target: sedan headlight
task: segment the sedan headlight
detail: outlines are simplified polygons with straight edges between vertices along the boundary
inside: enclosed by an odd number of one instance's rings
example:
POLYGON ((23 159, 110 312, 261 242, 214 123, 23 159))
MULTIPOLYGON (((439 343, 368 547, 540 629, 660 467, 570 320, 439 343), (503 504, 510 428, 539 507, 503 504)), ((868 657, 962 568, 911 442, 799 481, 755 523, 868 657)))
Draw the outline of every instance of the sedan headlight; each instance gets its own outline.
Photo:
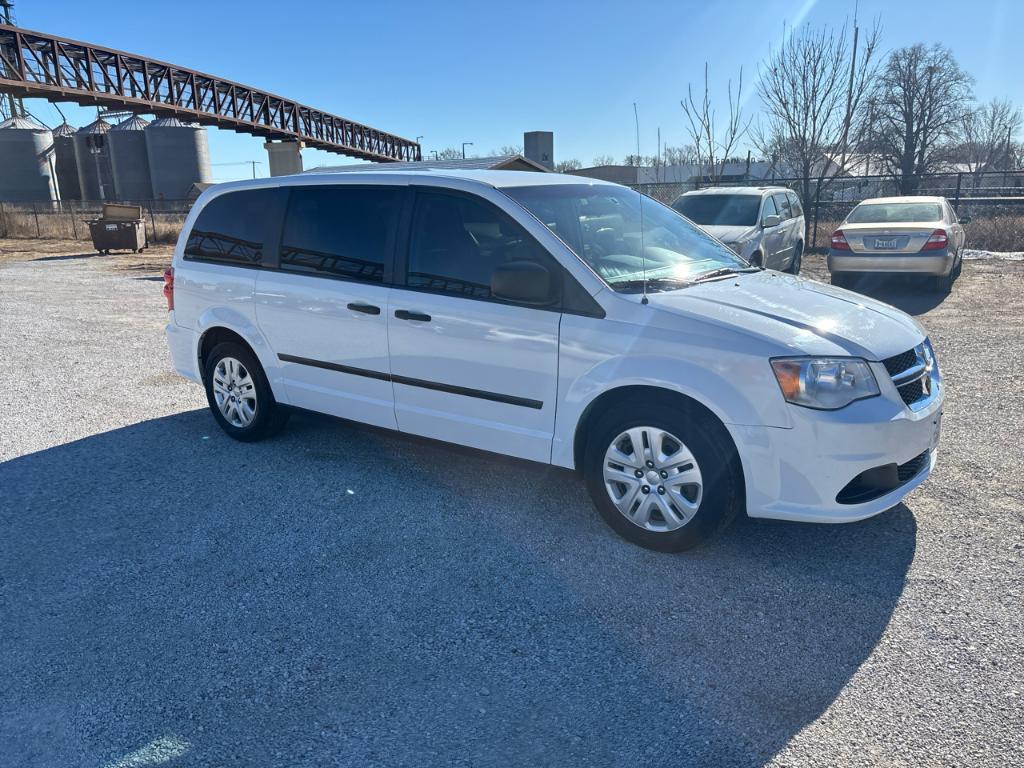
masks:
POLYGON ((773 370, 785 399, 793 404, 816 409, 833 410, 842 408, 857 400, 879 395, 877 382, 867 362, 856 358, 803 358, 777 358, 770 360, 773 370))

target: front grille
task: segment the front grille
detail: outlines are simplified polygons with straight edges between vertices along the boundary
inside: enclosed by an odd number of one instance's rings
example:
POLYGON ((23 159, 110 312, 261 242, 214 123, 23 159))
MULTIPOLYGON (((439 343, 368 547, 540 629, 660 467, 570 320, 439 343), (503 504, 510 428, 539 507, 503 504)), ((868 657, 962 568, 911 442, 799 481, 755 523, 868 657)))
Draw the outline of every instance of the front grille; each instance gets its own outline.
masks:
POLYGON ((899 382, 900 375, 918 366, 924 366, 925 361, 923 345, 883 360, 882 362, 889 374, 894 380, 901 398, 906 405, 910 406, 925 399, 930 395, 929 372, 926 368, 919 376, 915 376, 904 383, 899 382))
POLYGON ((916 457, 905 463, 897 466, 897 473, 898 479, 901 484, 908 481, 921 472, 929 461, 929 452, 925 451, 916 457))
POLYGON ((911 349, 903 353, 893 356, 882 361, 890 376, 895 376, 911 368, 919 361, 915 349, 911 349))
POLYGON ((929 452, 925 451, 907 462, 899 465, 894 463, 875 467, 860 473, 847 484, 837 495, 836 499, 839 504, 856 504, 868 502, 881 497, 910 481, 926 468, 930 459, 929 452))
POLYGON ((898 388, 898 391, 904 403, 910 405, 919 401, 925 396, 922 379, 918 379, 898 388))

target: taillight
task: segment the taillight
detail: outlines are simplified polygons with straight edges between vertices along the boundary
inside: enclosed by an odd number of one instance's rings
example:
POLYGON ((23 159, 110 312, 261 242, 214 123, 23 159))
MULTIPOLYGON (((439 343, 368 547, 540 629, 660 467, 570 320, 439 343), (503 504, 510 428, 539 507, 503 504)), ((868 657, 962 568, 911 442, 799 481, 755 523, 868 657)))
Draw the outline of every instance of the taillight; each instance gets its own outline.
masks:
POLYGON ((945 249, 948 244, 948 237, 946 231, 943 229, 936 229, 930 236, 921 249, 922 251, 927 250, 938 250, 945 249))
POLYGON ((165 269, 163 276, 164 282, 163 293, 167 301, 168 311, 174 310, 174 299, 173 295, 174 281, 174 271, 172 266, 165 269))
POLYGON ((837 250, 850 250, 849 244, 844 234, 841 230, 837 230, 831 234, 831 248, 837 250))

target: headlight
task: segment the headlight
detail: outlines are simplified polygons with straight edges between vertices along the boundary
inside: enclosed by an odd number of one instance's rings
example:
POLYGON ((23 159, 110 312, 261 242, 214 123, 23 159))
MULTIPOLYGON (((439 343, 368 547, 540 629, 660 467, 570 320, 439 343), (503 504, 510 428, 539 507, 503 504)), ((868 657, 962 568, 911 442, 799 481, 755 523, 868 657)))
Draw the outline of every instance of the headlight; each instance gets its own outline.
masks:
POLYGON ((879 395, 879 389, 873 373, 865 360, 853 358, 776 358, 770 362, 785 399, 791 403, 810 408, 832 410, 842 408, 857 400, 879 395))

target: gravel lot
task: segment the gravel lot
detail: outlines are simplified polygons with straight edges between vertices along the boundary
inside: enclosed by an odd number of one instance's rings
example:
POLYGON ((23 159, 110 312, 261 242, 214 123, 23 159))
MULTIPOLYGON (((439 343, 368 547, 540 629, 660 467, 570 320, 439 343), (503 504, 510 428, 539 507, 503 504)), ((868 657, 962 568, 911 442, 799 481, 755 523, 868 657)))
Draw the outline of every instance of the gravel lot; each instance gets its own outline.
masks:
MULTIPOLYGON (((303 415, 273 442, 243 446, 223 436, 205 410, 201 390, 171 374, 161 331, 165 316, 158 275, 167 253, 97 258, 66 242, 0 241, 0 766, 588 765, 657 766, 952 765, 1003 766, 1024 764, 1024 491, 1024 397, 1024 261, 969 261, 952 295, 943 301, 912 286, 877 284, 864 289, 923 318, 935 342, 949 387, 938 471, 901 506, 864 523, 831 527, 743 520, 705 548, 683 555, 656 554, 628 545, 602 525, 574 474, 303 415)), ((808 271, 821 275, 821 258, 809 257, 808 271)))

